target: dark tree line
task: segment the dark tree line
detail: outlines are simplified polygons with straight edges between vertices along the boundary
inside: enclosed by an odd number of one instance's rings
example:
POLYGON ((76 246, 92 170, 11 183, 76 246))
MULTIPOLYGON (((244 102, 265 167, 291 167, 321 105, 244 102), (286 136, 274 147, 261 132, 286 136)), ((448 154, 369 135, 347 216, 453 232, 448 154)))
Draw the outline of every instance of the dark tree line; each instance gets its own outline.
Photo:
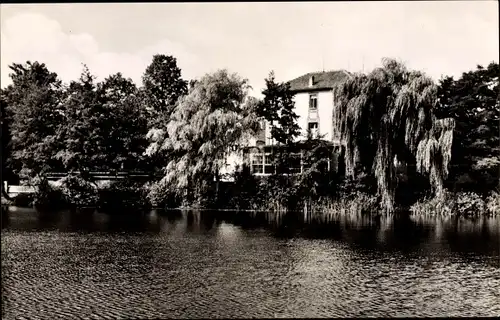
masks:
POLYGON ((483 193, 499 187, 500 163, 500 93, 499 84, 500 68, 498 63, 490 63, 486 68, 478 65, 476 69, 462 74, 460 78, 456 80, 451 77, 446 77, 440 80, 438 91, 439 104, 436 109, 436 115, 441 118, 446 117, 453 117, 456 122, 452 151, 450 174, 448 184, 450 189, 475 191, 483 193))
POLYGON ((177 99, 186 92, 187 82, 181 78, 180 70, 177 66, 175 58, 163 55, 156 55, 144 73, 144 86, 138 87, 129 79, 123 77, 121 73, 114 74, 99 82, 85 65, 79 79, 63 84, 55 72, 50 72, 43 63, 33 62, 10 65, 12 84, 1 91, 2 122, 2 171, 11 181, 17 175, 23 178, 32 178, 47 171, 104 171, 125 169, 130 170, 149 170, 162 165, 160 159, 149 159, 143 155, 148 145, 146 137, 149 128, 166 124, 170 113, 169 106, 174 104, 177 99))
MULTIPOLYGON (((162 194, 173 188, 179 191, 174 196, 199 202, 204 194, 217 199, 219 195, 219 183, 227 156, 258 130, 258 121, 265 119, 271 126, 271 136, 281 147, 273 150, 274 165, 279 167, 290 161, 287 148, 295 147, 300 131, 289 84, 276 82, 272 71, 266 81, 262 102, 248 96, 248 84, 246 80, 225 70, 206 75, 200 79, 187 81, 183 79, 175 58, 167 55, 155 55, 143 74, 143 86, 138 86, 118 72, 98 82, 85 65, 79 78, 66 85, 42 63, 32 62, 10 65, 12 84, 1 90, 2 160, 2 179, 15 183, 15 176, 31 179, 49 171, 90 171, 134 170, 154 172, 161 178, 153 182, 149 196, 159 201, 162 194)), ((437 85, 420 72, 407 70, 403 64, 386 59, 384 65, 369 74, 355 75, 337 88, 336 103, 339 109, 335 114, 333 125, 346 143, 345 163, 348 178, 368 177, 375 182, 381 202, 389 208, 393 205, 398 179, 394 165, 396 159, 416 169, 411 175, 423 175, 429 180, 429 184, 438 194, 445 187, 454 190, 490 191, 498 187, 500 164, 498 62, 464 74, 457 80, 446 76, 437 85)), ((305 141, 308 168, 293 184, 281 181, 283 172, 276 171, 276 183, 291 187, 286 191, 300 190, 304 194, 311 190, 314 197, 324 196, 335 187, 331 181, 325 180, 322 167, 326 149, 322 140, 309 138, 305 141)))

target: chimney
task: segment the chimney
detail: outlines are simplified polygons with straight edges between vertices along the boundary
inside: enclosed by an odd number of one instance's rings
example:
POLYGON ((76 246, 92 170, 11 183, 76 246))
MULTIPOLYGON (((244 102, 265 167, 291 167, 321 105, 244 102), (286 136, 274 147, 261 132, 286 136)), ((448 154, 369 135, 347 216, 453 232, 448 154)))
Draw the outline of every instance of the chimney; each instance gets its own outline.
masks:
POLYGON ((309 80, 309 85, 311 88, 314 84, 314 79, 315 81, 314 76, 311 76, 309 80))

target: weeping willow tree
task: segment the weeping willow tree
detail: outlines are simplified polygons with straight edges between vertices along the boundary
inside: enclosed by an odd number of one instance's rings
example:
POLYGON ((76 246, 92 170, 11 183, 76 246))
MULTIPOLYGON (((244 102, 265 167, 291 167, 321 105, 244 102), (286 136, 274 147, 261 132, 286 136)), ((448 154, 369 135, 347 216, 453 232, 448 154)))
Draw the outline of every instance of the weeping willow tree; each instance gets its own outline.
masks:
POLYGON ((154 130, 148 134, 152 142, 146 153, 150 155, 163 150, 170 154, 171 160, 164 169, 165 175, 158 184, 176 192, 184 200, 194 200, 198 202, 203 195, 215 181, 216 191, 214 196, 217 200, 220 176, 220 172, 226 165, 227 158, 238 145, 255 133, 259 126, 255 111, 258 102, 248 96, 249 87, 246 80, 242 79, 238 75, 222 70, 212 74, 208 74, 194 84, 190 89, 188 94, 179 100, 166 127, 166 131, 154 130))
POLYGON ((408 70, 402 63, 392 59, 383 59, 382 67, 374 69, 370 74, 354 74, 335 88, 334 97, 335 107, 333 117, 334 135, 339 136, 345 147, 346 177, 355 178, 361 173, 373 174, 377 181, 377 188, 382 207, 391 213, 394 208, 395 192, 397 187, 396 164, 402 163, 416 166, 417 172, 427 175, 435 196, 443 193, 443 181, 446 177, 451 156, 451 148, 453 136, 454 120, 450 118, 436 120, 433 110, 437 102, 437 87, 431 79, 419 71, 408 70))

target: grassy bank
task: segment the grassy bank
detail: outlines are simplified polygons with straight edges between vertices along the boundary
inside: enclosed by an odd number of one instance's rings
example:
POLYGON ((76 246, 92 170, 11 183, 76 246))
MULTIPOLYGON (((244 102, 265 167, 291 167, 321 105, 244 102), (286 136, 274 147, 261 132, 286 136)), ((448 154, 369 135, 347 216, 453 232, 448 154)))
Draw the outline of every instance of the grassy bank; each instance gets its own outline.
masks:
MULTIPOLYGON (((285 184, 281 181, 257 180, 243 185, 233 184, 224 184, 217 201, 211 191, 189 201, 176 197, 152 183, 142 183, 124 180, 99 187, 93 183, 79 177, 70 175, 60 180, 57 185, 51 185, 45 180, 36 181, 36 192, 32 194, 20 194, 11 201, 5 202, 2 198, 2 204, 50 210, 65 208, 73 208, 92 207, 107 212, 140 211, 148 210, 152 208, 225 210, 238 211, 301 212, 308 220, 321 222, 342 217, 377 216, 382 214, 376 196, 367 191, 355 186, 337 188, 335 194, 317 193, 312 194, 305 192, 298 184, 285 184)), ((440 197, 426 198, 417 201, 403 209, 413 215, 430 216, 459 216, 467 218, 474 218, 480 216, 495 216, 500 214, 500 193, 494 192, 486 197, 470 192, 444 192, 440 197)))
POLYGON ((496 192, 493 192, 488 196, 484 198, 477 194, 472 192, 459 192, 457 193, 445 192, 441 195, 433 198, 425 199, 416 202, 410 207, 410 211, 413 215, 434 216, 445 216, 443 217, 458 216, 468 218, 475 218, 481 216, 495 216, 500 215, 500 194, 496 192))

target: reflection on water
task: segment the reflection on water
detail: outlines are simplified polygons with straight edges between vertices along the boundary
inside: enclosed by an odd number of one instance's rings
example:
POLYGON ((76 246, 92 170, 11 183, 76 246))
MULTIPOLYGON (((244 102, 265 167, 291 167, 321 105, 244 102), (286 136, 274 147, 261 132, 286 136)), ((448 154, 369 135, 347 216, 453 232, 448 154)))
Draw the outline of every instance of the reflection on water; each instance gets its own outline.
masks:
POLYGON ((135 215, 106 214, 92 211, 45 213, 12 207, 2 213, 2 318, 48 318, 77 316, 81 318, 179 318, 385 316, 499 316, 500 263, 499 258, 500 218, 475 220, 415 218, 340 218, 325 224, 304 223, 302 216, 264 213, 154 211, 135 215))

